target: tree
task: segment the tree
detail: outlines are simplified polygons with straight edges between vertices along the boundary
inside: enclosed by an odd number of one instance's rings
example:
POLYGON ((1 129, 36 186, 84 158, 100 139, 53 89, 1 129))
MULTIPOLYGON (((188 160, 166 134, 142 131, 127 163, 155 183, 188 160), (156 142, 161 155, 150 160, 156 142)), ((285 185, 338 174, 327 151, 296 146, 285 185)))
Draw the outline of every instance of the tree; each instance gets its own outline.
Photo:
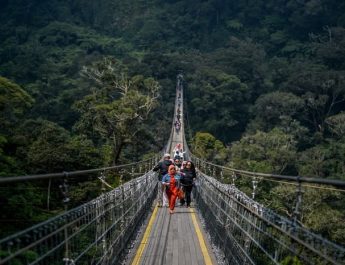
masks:
POLYGON ((204 68, 197 72, 194 84, 190 84, 190 90, 192 90, 191 108, 190 108, 192 119, 191 123, 192 123, 196 130, 203 130, 207 131, 223 140, 228 140, 231 136, 233 130, 240 130, 245 114, 246 101, 248 98, 248 87, 237 77, 233 75, 229 75, 221 71, 214 70, 209 68, 204 68))
POLYGON ((17 171, 17 164, 15 158, 8 155, 5 151, 5 146, 8 142, 5 136, 0 135, 0 166, 1 170, 0 173, 0 177, 2 176, 6 177, 7 176, 13 175, 12 174, 17 171))
POLYGON ((87 129, 92 129, 105 143, 110 145, 112 149, 111 159, 113 166, 117 163, 125 145, 130 143, 135 139, 142 128, 143 122, 147 120, 152 110, 156 107, 159 87, 158 82, 151 78, 145 78, 139 75, 129 78, 126 73, 126 69, 119 62, 106 57, 103 61, 98 63, 92 67, 84 68, 83 74, 94 81, 93 93, 87 96, 82 100, 76 103, 76 108, 81 114, 81 118, 74 128, 80 131, 87 129), (86 123, 90 128, 85 128, 86 123))
POLYGON ((342 112, 335 115, 328 117, 325 121, 328 126, 329 130, 337 137, 343 137, 341 136, 345 135, 345 112, 342 112))
POLYGON ((304 101, 300 98, 291 93, 277 91, 266 94, 260 96, 256 101, 252 111, 255 116, 254 122, 257 126, 252 126, 254 130, 262 130, 266 131, 272 129, 272 128, 282 124, 282 120, 287 117, 295 118, 298 113, 303 109, 304 105, 304 101))
POLYGON ((68 171, 66 164, 68 164, 71 158, 68 153, 66 146, 69 140, 70 136, 68 131, 57 125, 53 123, 49 122, 45 122, 41 128, 40 127, 40 132, 36 140, 30 145, 29 150, 27 156, 29 164, 32 169, 32 173, 44 173, 57 172, 68 171))
POLYGON ((22 165, 28 174, 58 172, 67 171, 80 170, 98 167, 102 165, 102 157, 103 153, 93 145, 92 141, 88 140, 85 136, 81 135, 77 136, 71 136, 70 132, 55 123, 43 120, 29 121, 28 121, 23 124, 23 126, 17 129, 16 133, 13 139, 16 143, 16 157, 21 158, 19 159, 27 162, 22 165))
POLYGON ((345 29, 342 27, 324 27, 322 32, 318 34, 314 33, 311 33, 310 36, 313 41, 312 45, 314 49, 316 56, 321 59, 324 64, 328 66, 332 69, 340 70, 344 70, 345 66, 344 62, 345 58, 345 54, 344 50, 345 44, 345 29))
POLYGON ((29 107, 31 107, 34 102, 33 98, 25 91, 21 87, 16 84, 5 78, 0 76, 0 121, 1 127, 0 132, 4 133, 8 130, 10 126, 13 126, 29 107))
POLYGON ((13 131, 18 125, 20 120, 22 120, 26 111, 31 107, 34 102, 33 98, 25 91, 18 85, 5 78, 0 76, 0 125, 1 123, 0 132, 0 164, 1 168, 0 175, 5 176, 9 176, 20 172, 19 165, 16 159, 13 155, 12 146, 13 131))
POLYGON ((193 148, 192 149, 193 154, 198 157, 209 161, 213 161, 217 163, 223 164, 226 158, 227 152, 226 154, 226 149, 221 141, 217 140, 214 136, 209 133, 197 132, 194 137, 192 143, 193 148))
POLYGON ((344 179, 345 169, 345 137, 343 136, 338 139, 328 139, 323 143, 310 148, 300 153, 299 159, 297 164, 300 175, 323 178, 340 179, 344 179))
POLYGON ((231 160, 234 168, 237 168, 255 172, 261 172, 279 174, 288 173, 287 170, 294 165, 296 154, 296 142, 292 135, 287 134, 276 128, 266 133, 258 130, 254 135, 249 135, 245 136, 239 141, 234 143, 231 147, 231 160))
POLYGON ((344 71, 339 71, 325 70, 323 65, 303 64, 295 68, 295 72, 290 75, 288 83, 286 85, 286 89, 291 92, 300 97, 304 100, 305 110, 305 115, 301 117, 304 122, 308 123, 312 130, 319 133, 324 136, 325 131, 326 119, 344 109, 343 104, 342 104, 345 100, 345 91, 343 87, 344 79, 344 71))

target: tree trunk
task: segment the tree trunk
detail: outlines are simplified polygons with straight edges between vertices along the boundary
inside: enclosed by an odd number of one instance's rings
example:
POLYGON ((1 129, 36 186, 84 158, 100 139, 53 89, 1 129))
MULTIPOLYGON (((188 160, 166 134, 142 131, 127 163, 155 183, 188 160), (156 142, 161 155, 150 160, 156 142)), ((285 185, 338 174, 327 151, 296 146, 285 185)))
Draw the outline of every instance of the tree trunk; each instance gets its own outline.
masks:
POLYGON ((118 162, 121 152, 124 146, 124 142, 121 140, 119 144, 118 142, 117 148, 114 148, 113 151, 113 160, 112 165, 115 166, 118 162))

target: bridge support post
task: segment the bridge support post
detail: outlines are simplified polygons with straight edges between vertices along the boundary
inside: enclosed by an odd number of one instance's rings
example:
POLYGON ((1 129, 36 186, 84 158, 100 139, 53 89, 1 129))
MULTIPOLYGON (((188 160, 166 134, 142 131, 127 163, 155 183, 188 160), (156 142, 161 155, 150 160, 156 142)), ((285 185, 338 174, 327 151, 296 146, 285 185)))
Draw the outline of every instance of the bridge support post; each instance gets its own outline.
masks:
POLYGON ((296 225, 300 218, 300 210, 302 202, 302 197, 303 193, 301 180, 299 179, 302 177, 298 176, 297 177, 298 185, 296 191, 296 202, 293 214, 293 224, 296 225))
MULTIPOLYGON (((64 177, 62 184, 59 185, 60 190, 63 196, 64 210, 66 213, 68 209, 68 204, 70 200, 69 196, 68 195, 68 183, 67 179, 68 175, 68 172, 64 172, 65 179, 64 177)), ((68 232, 68 228, 67 225, 65 225, 64 230, 64 239, 65 251, 63 260, 64 264, 68 265, 70 264, 74 264, 74 263, 73 259, 70 259, 69 256, 70 255, 69 250, 68 232)))
POLYGON ((258 182, 256 177, 253 177, 252 184, 253 189, 252 192, 252 199, 255 199, 256 191, 257 186, 258 182))
MULTIPOLYGON (((120 205, 121 213, 121 219, 120 224, 122 236, 121 237, 125 236, 124 235, 123 233, 125 225, 125 204, 125 191, 123 185, 121 185, 121 207, 120 205)), ((125 248, 124 247, 123 242, 124 242, 124 238, 122 238, 121 243, 121 249, 125 248)))
POLYGON ((232 184, 235 188, 235 182, 237 178, 237 176, 235 172, 233 170, 232 174, 231 178, 232 176, 232 184))
MULTIPOLYGON (((105 208, 104 201, 101 205, 101 227, 102 227, 101 231, 101 235, 103 235, 102 241, 101 240, 102 244, 103 255, 105 255, 107 248, 106 235, 104 235, 103 234, 106 230, 106 219, 105 208)), ((105 190, 104 180, 105 182, 105 176, 104 172, 102 172, 100 178, 104 181, 101 181, 101 190, 102 198, 104 198, 105 192, 106 188, 105 190)), ((107 259, 107 257, 104 258, 107 259)))

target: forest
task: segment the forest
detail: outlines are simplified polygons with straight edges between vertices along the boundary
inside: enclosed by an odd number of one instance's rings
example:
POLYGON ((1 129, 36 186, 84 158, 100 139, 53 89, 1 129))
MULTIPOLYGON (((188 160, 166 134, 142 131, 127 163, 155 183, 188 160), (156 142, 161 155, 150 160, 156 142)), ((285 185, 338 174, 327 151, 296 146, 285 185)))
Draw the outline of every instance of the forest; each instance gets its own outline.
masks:
MULTIPOLYGON (((191 150, 196 156, 221 165, 256 172, 345 180, 345 12, 345 2, 333 0, 279 0, 255 1, 193 0, 189 1, 167 0, 89 1, 73 0, 2 0, 0 16, 0 177, 79 170, 121 164, 142 159, 162 150, 169 136, 173 111, 176 75, 183 72, 186 103, 186 131, 191 150)), ((337 243, 345 245, 345 198, 343 193, 336 191, 306 192, 302 220, 303 225, 337 243)), ((5 219, 30 219, 33 223, 41 221, 51 214, 44 210, 44 197, 36 192, 12 196, 8 190, 2 189, 0 199, 5 219), (28 198, 36 202, 36 208, 13 211, 13 205, 28 198)), ((274 201, 271 207, 282 213, 290 213, 292 209, 281 197, 291 196, 290 191, 278 186, 270 186, 270 192, 262 201, 274 201)), ((0 236, 25 225, 6 224, 1 229, 0 236)))

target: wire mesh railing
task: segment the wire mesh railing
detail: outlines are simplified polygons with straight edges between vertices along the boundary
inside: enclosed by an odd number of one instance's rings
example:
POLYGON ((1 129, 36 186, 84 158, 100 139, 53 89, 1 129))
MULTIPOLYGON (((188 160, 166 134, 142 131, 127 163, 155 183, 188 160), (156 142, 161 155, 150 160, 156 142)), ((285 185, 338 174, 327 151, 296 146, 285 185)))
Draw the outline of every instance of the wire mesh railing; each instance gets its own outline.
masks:
POLYGON ((99 196, 106 190, 110 190, 126 182, 143 175, 154 167, 162 155, 159 154, 146 160, 116 166, 85 170, 68 172, 36 175, 31 175, 12 177, 0 177, 0 204, 1 208, 0 223, 0 239, 10 235, 53 217, 70 209, 78 206, 94 199, 99 196))
POLYGON ((345 249, 321 237, 298 225, 292 221, 277 214, 255 201, 232 185, 230 184, 223 184, 211 177, 199 172, 199 183, 196 188, 196 201, 199 209, 204 217, 207 221, 206 225, 215 244, 222 250, 225 255, 227 264, 289 264, 289 260, 297 260, 302 264, 345 264, 345 249))
POLYGON ((112 264, 116 263, 120 258, 138 224, 156 196, 157 188, 157 179, 154 172, 150 171, 142 176, 126 183, 109 192, 103 193, 102 195, 91 201, 23 231, 3 239, 0 242, 0 264, 112 264))

